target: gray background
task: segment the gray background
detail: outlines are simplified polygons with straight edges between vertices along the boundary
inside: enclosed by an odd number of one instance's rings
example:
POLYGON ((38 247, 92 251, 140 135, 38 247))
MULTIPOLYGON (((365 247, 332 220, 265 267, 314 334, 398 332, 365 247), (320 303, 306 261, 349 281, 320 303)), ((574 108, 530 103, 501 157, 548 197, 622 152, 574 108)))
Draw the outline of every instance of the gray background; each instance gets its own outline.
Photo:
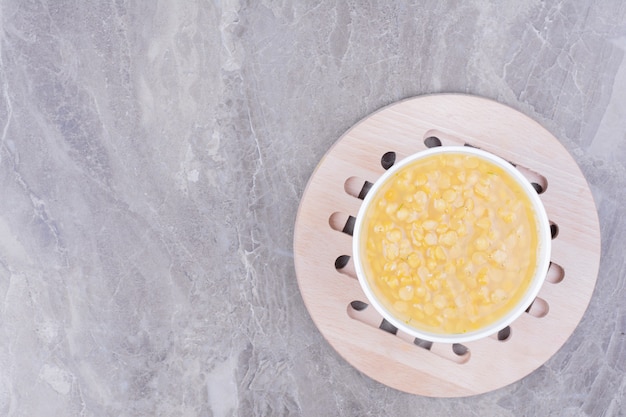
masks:
POLYGON ((537 1, 249 1, 1 0, 0 15, 0 415, 17 416, 289 416, 611 416, 626 415, 625 189, 626 183, 626 3, 619 0, 537 1), (299 201, 312 170, 333 142, 355 122, 381 107, 409 96, 441 92, 469 93, 498 100, 534 118, 554 134, 571 153, 588 179, 598 208, 602 235, 602 258, 597 286, 585 317, 565 346, 541 368, 519 382, 491 393, 463 399, 432 399, 405 394, 381 385, 349 366, 326 342, 311 321, 299 293, 293 265, 293 226, 299 201))

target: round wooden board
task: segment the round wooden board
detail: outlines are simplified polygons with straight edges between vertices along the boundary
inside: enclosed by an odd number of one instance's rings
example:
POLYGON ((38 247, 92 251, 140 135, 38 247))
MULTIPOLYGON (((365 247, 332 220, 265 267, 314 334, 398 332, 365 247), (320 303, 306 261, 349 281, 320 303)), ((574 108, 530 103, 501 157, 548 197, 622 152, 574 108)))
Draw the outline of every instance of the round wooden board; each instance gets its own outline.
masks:
POLYGON ((401 391, 432 397, 454 397, 475 395, 503 387, 524 377, 547 361, 565 342, 580 321, 590 300, 596 282, 600 256, 599 224, 591 192, 577 164, 554 136, 530 118, 502 104, 473 96, 444 94, 417 97, 388 106, 359 122, 339 139, 323 158, 310 179, 301 201, 295 226, 294 241, 295 266, 299 285, 306 306, 317 327, 332 346, 352 365, 375 380, 401 391), (515 164, 532 181, 546 189, 540 196, 556 233, 552 247, 552 263, 548 278, 530 309, 506 329, 491 337, 461 345, 423 343, 389 326, 372 307, 364 307, 367 300, 357 281, 350 261, 344 265, 351 254, 350 216, 356 216, 362 200, 357 197, 365 181, 373 183, 384 171, 380 158, 389 152, 395 152, 396 161, 426 148, 425 139, 437 137, 443 145, 471 145, 493 153, 515 164))

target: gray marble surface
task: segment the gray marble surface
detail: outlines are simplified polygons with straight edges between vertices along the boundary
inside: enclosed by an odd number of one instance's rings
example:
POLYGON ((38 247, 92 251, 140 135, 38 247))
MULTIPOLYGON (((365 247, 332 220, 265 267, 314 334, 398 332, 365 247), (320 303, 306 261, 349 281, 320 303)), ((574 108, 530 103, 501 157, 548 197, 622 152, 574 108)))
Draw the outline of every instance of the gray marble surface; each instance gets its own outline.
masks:
POLYGON ((183 0, 1 0, 0 15, 0 416, 552 416, 626 416, 626 208, 626 4, 620 0, 391 1, 183 0), (602 257, 596 290, 581 324, 563 348, 542 367, 519 382, 487 394, 462 399, 432 399, 405 394, 379 384, 355 370, 331 348, 314 326, 303 304, 296 281, 292 252, 293 226, 299 201, 312 170, 331 144, 355 122, 383 106, 410 96, 440 92, 468 93, 495 99, 522 111, 548 128, 572 154, 590 183, 601 221, 602 257))

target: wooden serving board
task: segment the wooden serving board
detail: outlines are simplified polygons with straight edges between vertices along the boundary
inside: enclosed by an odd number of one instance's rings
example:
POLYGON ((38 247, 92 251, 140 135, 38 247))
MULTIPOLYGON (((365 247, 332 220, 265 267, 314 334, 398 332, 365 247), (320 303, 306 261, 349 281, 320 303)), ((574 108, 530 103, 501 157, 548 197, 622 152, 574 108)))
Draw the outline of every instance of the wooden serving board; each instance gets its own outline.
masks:
POLYGON ((432 397, 451 397, 468 396, 491 391, 519 380, 546 362, 567 340, 581 319, 591 298, 597 277, 600 255, 600 239, 598 219, 592 196, 583 175, 573 159, 555 137, 532 119, 502 104, 473 96, 445 94, 416 97, 388 106, 359 122, 341 137, 322 159, 312 175, 302 198, 295 226, 294 241, 295 264, 298 282, 306 307, 319 330, 339 354, 360 371, 383 384, 405 392, 432 397), (351 261, 351 225, 367 190, 366 182, 374 183, 389 163, 438 144, 445 145, 468 145, 481 148, 514 163, 541 192, 540 196, 552 225, 553 237, 551 265, 546 282, 529 310, 508 327, 490 337, 461 345, 433 344, 418 340, 393 328, 370 306, 356 279, 351 261))

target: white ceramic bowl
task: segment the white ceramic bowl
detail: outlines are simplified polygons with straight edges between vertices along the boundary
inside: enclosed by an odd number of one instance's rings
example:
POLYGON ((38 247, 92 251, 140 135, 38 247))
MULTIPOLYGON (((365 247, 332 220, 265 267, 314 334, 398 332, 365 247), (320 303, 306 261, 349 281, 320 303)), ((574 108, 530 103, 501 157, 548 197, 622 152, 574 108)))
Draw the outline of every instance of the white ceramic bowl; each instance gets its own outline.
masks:
POLYGON ((370 303, 384 318, 400 330, 417 338, 433 342, 460 343, 480 339, 496 333, 510 324, 524 312, 536 297, 545 279, 550 262, 551 242, 551 236, 549 220, 539 196, 530 183, 513 165, 499 157, 476 148, 455 146, 441 146, 416 153, 396 163, 379 178, 369 191, 358 213, 353 233, 353 258, 358 280, 370 303), (365 215, 372 203, 378 201, 380 189, 392 176, 419 159, 432 155, 443 153, 452 153, 478 156, 500 167, 516 180, 525 192, 532 206, 537 222, 538 239, 537 260, 533 277, 525 293, 521 298, 518 303, 503 316, 485 327, 463 333, 451 334, 426 332, 410 325, 395 316, 383 304, 377 297, 365 272, 362 252, 364 243, 362 238, 365 215))

